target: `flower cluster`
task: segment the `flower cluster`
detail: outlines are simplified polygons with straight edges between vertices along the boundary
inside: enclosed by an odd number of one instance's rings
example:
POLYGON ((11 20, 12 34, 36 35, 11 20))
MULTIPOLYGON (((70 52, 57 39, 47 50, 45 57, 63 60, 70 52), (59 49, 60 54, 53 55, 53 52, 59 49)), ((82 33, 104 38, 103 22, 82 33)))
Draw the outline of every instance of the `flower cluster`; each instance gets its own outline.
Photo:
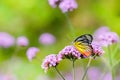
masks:
POLYGON ((61 0, 48 0, 49 3, 54 9, 60 1, 61 0))
POLYGON ((49 4, 54 8, 57 6, 59 6, 59 7, 62 11, 64 13, 70 11, 72 11, 78 7, 77 2, 76 4, 76 0, 48 0, 49 4))
POLYGON ((40 35, 39 39, 39 43, 43 44, 44 45, 50 45, 54 43, 55 43, 56 39, 52 34, 48 33, 44 33, 40 35))
POLYGON ((45 58, 42 64, 42 68, 46 71, 51 67, 53 67, 57 66, 60 62, 61 60, 66 58, 71 60, 75 59, 73 60, 79 59, 81 54, 80 55, 79 51, 76 50, 74 46, 67 46, 59 52, 60 53, 56 55, 54 54, 49 55, 46 57, 45 58))
POLYGON ((34 47, 29 47, 31 48, 28 48, 27 52, 27 56, 30 62, 31 60, 32 62, 33 57, 34 59, 36 55, 40 50, 38 48, 34 47))
POLYGON ((103 26, 99 28, 95 31, 93 37, 94 35, 94 39, 98 38, 98 36, 105 33, 110 31, 110 30, 107 26, 103 26))
POLYGON ((92 45, 94 55, 99 56, 101 56, 104 52, 104 50, 103 50, 101 45, 97 42, 93 41, 95 42, 92 42, 91 46, 92 45))
POLYGON ((0 47, 2 47, 6 48, 10 47, 14 45, 14 42, 15 40, 13 36, 6 32, 0 32, 0 47))
MULTIPOLYGON (((23 46, 21 47, 28 46, 29 45, 29 41, 27 37, 25 36, 19 36, 17 39, 13 38, 15 37, 10 34, 6 32, 0 32, 0 47, 8 48, 14 45, 15 42, 17 46, 23 46)), ((43 44, 44 45, 53 45, 51 44, 55 43, 56 39, 55 36, 50 33, 44 33, 40 35, 39 38, 39 43, 43 44)))
MULTIPOLYGON (((45 46, 52 45, 54 42, 55 44, 56 39, 55 36, 50 33, 42 33, 39 37, 39 43, 45 46)), ((36 47, 32 47, 28 48, 28 49, 26 53, 28 60, 31 62, 34 57, 35 59, 37 52, 38 54, 40 50, 36 47)), ((27 46, 28 45, 28 41, 26 37, 22 36, 20 37, 18 37, 17 42, 17 44, 23 46, 27 46)))
MULTIPOLYGON (((50 68, 48 67, 54 67, 58 65, 58 62, 59 64, 61 60, 64 59, 68 59, 72 61, 73 60, 75 60, 80 59, 82 54, 72 45, 71 45, 64 47, 57 55, 53 54, 47 56, 44 60, 42 64, 42 68, 46 71, 50 68)), ((102 55, 104 52, 101 46, 94 42, 94 43, 91 44, 93 48, 93 53, 98 56, 102 55)))
POLYGON ((80 59, 80 55, 81 55, 79 51, 72 45, 68 46, 67 46, 59 52, 58 56, 59 54, 59 58, 60 56, 62 59, 66 58, 71 60, 80 59))
POLYGON ((119 41, 119 37, 115 32, 111 32, 108 27, 102 27, 98 29, 94 34, 94 40, 100 43, 102 47, 103 46, 107 46, 106 47, 114 43, 118 43, 119 41))
POLYGON ((18 46, 28 46, 29 42, 27 38, 25 36, 21 36, 17 38, 17 42, 16 42, 18 46))
POLYGON ((27 38, 25 36, 21 36, 16 39, 11 35, 9 33, 5 32, 0 32, 0 47, 7 48, 8 48, 14 45, 15 42, 17 45, 18 46, 28 46, 29 42, 27 38))
POLYGON ((45 71, 46 72, 50 67, 54 67, 58 65, 57 64, 61 61, 61 58, 54 54, 49 54, 51 55, 46 56, 41 66, 45 71))

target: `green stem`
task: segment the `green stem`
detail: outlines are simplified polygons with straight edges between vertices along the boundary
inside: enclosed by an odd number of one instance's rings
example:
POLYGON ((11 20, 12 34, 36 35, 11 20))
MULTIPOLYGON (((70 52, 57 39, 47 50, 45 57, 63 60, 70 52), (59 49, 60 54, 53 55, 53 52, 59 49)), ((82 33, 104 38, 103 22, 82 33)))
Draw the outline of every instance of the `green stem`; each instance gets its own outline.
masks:
POLYGON ((58 69, 56 68, 58 67, 54 67, 57 72, 63 80, 65 80, 65 79, 58 69))
POLYGON ((92 61, 92 57, 90 57, 88 63, 84 74, 82 78, 82 80, 84 80, 86 76, 88 70, 91 62, 92 61))
POLYGON ((112 65, 112 60, 111 53, 110 46, 108 46, 108 51, 109 55, 108 53, 109 59, 109 63, 111 67, 112 65))
POLYGON ((113 67, 112 58, 111 53, 110 46, 108 46, 108 51, 109 55, 108 53, 109 57, 109 60, 110 68, 112 75, 112 80, 114 80, 114 71, 112 67, 113 67))
POLYGON ((73 68, 72 66, 73 70, 72 68, 73 76, 73 80, 75 80, 75 65, 74 64, 75 60, 72 60, 73 63, 72 64, 73 68))
POLYGON ((120 63, 120 58, 117 62, 116 61, 112 67, 113 70, 114 68, 114 67, 120 63))
POLYGON ((111 68, 112 76, 112 80, 114 80, 115 76, 114 74, 114 70, 112 69, 111 68))
POLYGON ((68 26, 72 34, 72 37, 75 37, 75 31, 73 26, 67 13, 65 13, 66 21, 67 19, 68 26))
POLYGON ((111 52, 114 54, 111 54, 112 56, 111 55, 112 59, 116 56, 116 54, 119 49, 119 42, 114 49, 115 50, 111 52))
POLYGON ((15 55, 16 57, 18 53, 21 48, 20 46, 16 46, 16 48, 13 54, 13 58, 15 55))
POLYGON ((99 80, 103 80, 104 77, 107 72, 105 66, 103 72, 101 75, 99 79, 99 80))

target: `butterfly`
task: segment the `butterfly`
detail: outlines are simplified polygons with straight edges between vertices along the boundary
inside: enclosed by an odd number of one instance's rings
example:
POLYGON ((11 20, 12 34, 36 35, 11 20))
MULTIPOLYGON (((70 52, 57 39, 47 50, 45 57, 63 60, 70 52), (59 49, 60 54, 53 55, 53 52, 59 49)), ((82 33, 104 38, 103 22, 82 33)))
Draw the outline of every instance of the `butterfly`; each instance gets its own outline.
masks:
POLYGON ((78 37, 74 40, 73 44, 77 50, 81 53, 81 56, 82 58, 91 56, 93 52, 93 50, 91 44, 93 39, 92 35, 88 34, 83 34, 85 35, 82 35, 78 37))

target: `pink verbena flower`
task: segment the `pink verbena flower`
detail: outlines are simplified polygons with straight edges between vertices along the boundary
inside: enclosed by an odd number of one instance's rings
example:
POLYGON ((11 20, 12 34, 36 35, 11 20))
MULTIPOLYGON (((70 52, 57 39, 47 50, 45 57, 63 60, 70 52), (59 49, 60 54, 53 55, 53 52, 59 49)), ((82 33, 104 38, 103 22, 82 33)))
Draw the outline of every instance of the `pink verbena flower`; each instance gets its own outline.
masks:
POLYGON ((70 45, 71 46, 67 46, 59 52, 58 56, 64 59, 65 58, 72 60, 75 59, 73 60, 78 59, 79 59, 81 55, 79 52, 74 46, 70 45))
POLYGON ((17 42, 16 42, 18 46, 28 46, 29 42, 27 38, 25 36, 21 36, 17 38, 17 42))
POLYGON ((0 47, 2 47, 6 48, 10 47, 14 45, 14 40, 15 40, 13 36, 12 36, 6 32, 0 32, 0 47))
POLYGON ((98 40, 101 44, 102 46, 106 46, 110 45, 114 43, 118 43, 119 42, 119 38, 117 34, 114 32, 106 32, 105 34, 99 35, 98 40))
POLYGON ((42 63, 41 67, 45 70, 45 72, 51 67, 56 67, 59 63, 61 60, 61 58, 54 54, 49 54, 51 55, 46 56, 43 62, 42 63))
POLYGON ((100 43, 102 47, 103 46, 108 47, 106 46, 110 45, 114 43, 118 43, 119 41, 119 36, 116 34, 118 33, 112 32, 108 29, 110 28, 104 27, 102 27, 98 29, 94 34, 94 41, 96 41, 100 43))
POLYGON ((34 47, 30 47, 27 51, 27 53, 26 54, 30 62, 31 60, 32 62, 33 57, 34 59, 36 55, 40 50, 38 48, 34 47))
POLYGON ((48 0, 49 3, 54 9, 60 1, 61 0, 48 0))
POLYGON ((78 7, 76 0, 48 0, 49 4, 54 8, 57 6, 59 6, 59 7, 62 11, 63 13, 67 12, 72 11, 78 7))
POLYGON ((103 50, 101 45, 97 42, 92 42, 92 44, 91 44, 93 49, 93 53, 97 56, 101 56, 104 52, 104 50, 103 50))
POLYGON ((94 33, 93 35, 96 40, 101 34, 107 33, 105 32, 110 32, 110 30, 107 26, 103 26, 99 28, 98 28, 94 33))
POLYGON ((48 33, 43 33, 39 38, 39 42, 44 45, 49 45, 53 44, 56 40, 56 39, 52 34, 48 33))
POLYGON ((59 5, 59 7, 62 11, 64 13, 70 11, 72 11, 78 7, 78 6, 75 0, 62 0, 59 5))

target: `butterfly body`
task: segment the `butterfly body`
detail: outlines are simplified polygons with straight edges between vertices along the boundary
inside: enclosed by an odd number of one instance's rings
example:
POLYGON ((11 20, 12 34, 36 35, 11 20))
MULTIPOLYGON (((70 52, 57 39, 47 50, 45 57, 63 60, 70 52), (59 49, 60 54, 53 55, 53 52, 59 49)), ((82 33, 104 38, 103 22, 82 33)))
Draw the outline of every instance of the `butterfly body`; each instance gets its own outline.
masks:
POLYGON ((88 57, 93 54, 92 53, 92 51, 93 53, 91 43, 93 39, 92 35, 88 34, 84 34, 86 35, 82 35, 75 39, 74 41, 74 45, 77 50, 83 55, 81 56, 88 57))

